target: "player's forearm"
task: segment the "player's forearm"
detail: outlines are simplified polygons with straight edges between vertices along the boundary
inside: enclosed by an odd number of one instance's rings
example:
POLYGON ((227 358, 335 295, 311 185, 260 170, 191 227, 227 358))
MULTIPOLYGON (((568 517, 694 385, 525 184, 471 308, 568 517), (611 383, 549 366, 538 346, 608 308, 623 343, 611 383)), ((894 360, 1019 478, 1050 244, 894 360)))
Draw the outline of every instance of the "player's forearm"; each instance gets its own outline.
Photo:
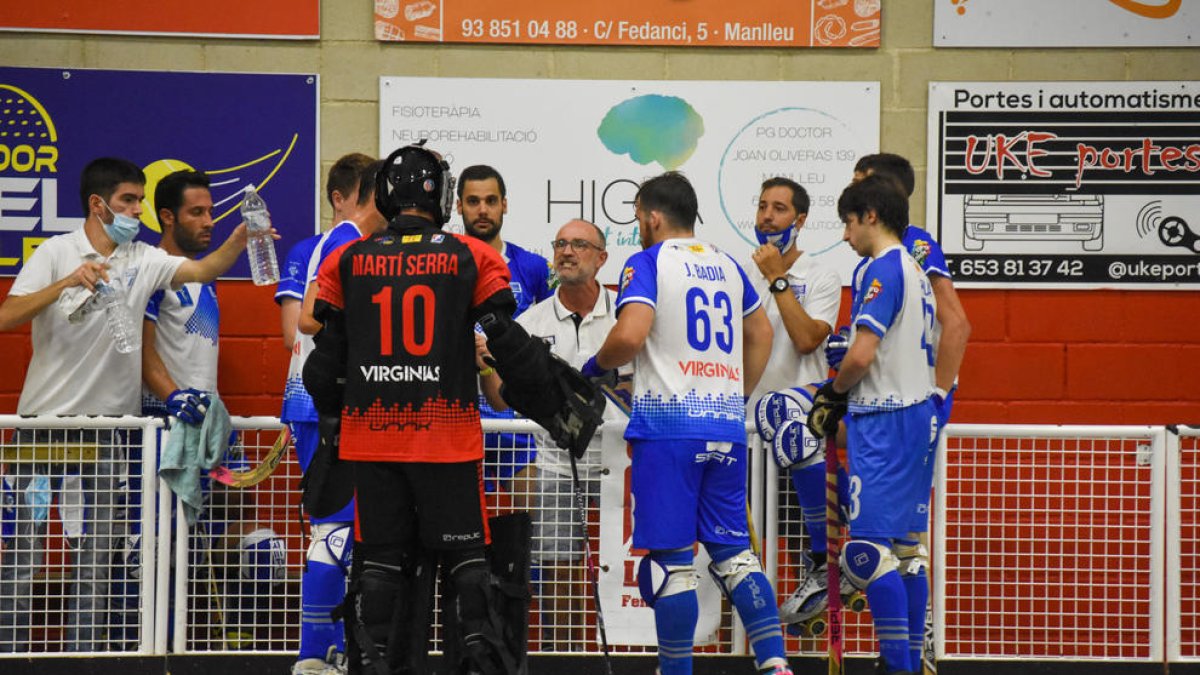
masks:
POLYGON ((831 327, 824 322, 813 319, 794 296, 787 292, 776 294, 776 300, 784 326, 794 348, 799 355, 808 355, 823 345, 825 338, 831 333, 831 327))
POLYGON ((220 247, 208 255, 198 260, 188 260, 181 264, 171 282, 176 287, 188 282, 208 283, 215 280, 222 274, 230 269, 245 248, 245 237, 238 238, 231 235, 220 247))
POLYGON ((0 306, 0 331, 8 331, 19 327, 30 321, 43 310, 55 302, 67 286, 65 278, 37 292, 18 296, 8 296, 0 306))
POLYGON ((294 347, 299 318, 301 307, 301 301, 294 298, 289 298, 285 297, 281 301, 280 307, 281 333, 285 349, 290 352, 294 347))
POLYGON ((832 386, 839 393, 847 392, 859 383, 866 375, 876 356, 880 338, 874 333, 860 326, 859 330, 854 341, 848 350, 832 386))
POLYGON ((178 387, 170 375, 155 346, 156 334, 156 324, 151 321, 143 321, 142 376, 144 384, 159 400, 166 401, 169 397, 178 387))
POLYGON ((937 386, 947 391, 953 386, 964 358, 971 328, 964 309, 950 279, 938 276, 930 279, 937 304, 936 317, 942 329, 936 357, 935 375, 937 386))
POLYGON ((944 324, 939 341, 936 359, 935 375, 937 386, 947 392, 953 387, 964 359, 971 328, 964 315, 961 321, 957 321, 948 325, 944 324))
POLYGON ((316 297, 318 290, 318 282, 314 279, 307 286, 303 303, 299 312, 297 327, 300 332, 307 335, 314 335, 320 331, 323 326, 323 324, 315 319, 314 313, 316 297))
POLYGON ((648 305, 640 303, 631 303, 621 309, 620 316, 607 337, 604 343, 595 356, 597 365, 604 370, 616 368, 631 362, 642 349, 649 334, 655 313, 653 308, 648 305))
POLYGON ((479 383, 480 389, 486 400, 491 407, 498 412, 506 411, 509 407, 500 394, 500 388, 503 380, 497 375, 493 369, 492 373, 486 375, 481 373, 479 377, 479 383))

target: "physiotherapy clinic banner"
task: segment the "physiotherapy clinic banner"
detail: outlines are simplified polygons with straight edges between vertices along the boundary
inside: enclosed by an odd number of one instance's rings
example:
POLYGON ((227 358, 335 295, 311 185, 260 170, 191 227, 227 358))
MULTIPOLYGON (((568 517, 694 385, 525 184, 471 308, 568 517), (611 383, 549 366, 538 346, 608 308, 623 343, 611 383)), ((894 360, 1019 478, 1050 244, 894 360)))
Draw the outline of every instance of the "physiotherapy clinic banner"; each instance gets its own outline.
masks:
POLYGON ((7 0, 0 4, 0 30, 82 33, 104 33, 256 38, 319 39, 320 0, 209 0, 186 2, 163 2, 159 0, 122 0, 118 3, 89 0, 55 0, 48 2, 21 0, 7 0))
POLYGON ((375 31, 377 40, 470 43, 748 47, 879 47, 882 0, 805 0, 781 3, 768 0, 613 0, 604 3, 566 2, 551 0, 512 0, 500 3, 489 0, 375 0, 375 31))
POLYGON ((1146 82, 933 82, 929 87, 928 213, 957 283, 970 286, 1002 288, 1063 288, 1200 289, 1200 82, 1146 82))
POLYGON ((935 0, 934 25, 934 47, 1101 47, 1106 48, 1200 46, 1200 4, 1192 0, 935 0))
MULTIPOLYGON (((632 199, 640 182, 670 169, 685 172, 698 191, 700 214, 696 235, 720 246, 745 265, 756 243, 753 231, 761 182, 773 176, 788 176, 807 188, 812 205, 798 244, 806 253, 838 270, 846 283, 858 258, 842 240, 843 226, 836 213, 836 199, 851 179, 856 159, 879 148, 879 86, 878 82, 612 81, 424 78, 380 78, 380 155, 422 139, 448 158, 456 175, 471 164, 489 164, 504 176, 508 191, 508 210, 502 237, 551 258, 550 242, 560 226, 574 217, 591 221, 607 233, 609 260, 600 271, 601 282, 613 285, 627 256, 641 249, 632 199)), ((461 218, 455 213, 450 223, 461 232, 461 218)))
MULTIPOLYGON (((172 171, 190 168, 208 173, 212 181, 215 226, 212 246, 218 246, 241 220, 238 210, 246 185, 257 185, 283 238, 276 245, 281 260, 290 245, 318 231, 319 171, 317 151, 318 87, 316 75, 181 73, 72 69, 0 68, 0 275, 15 276, 36 247, 47 238, 82 227, 84 210, 79 193, 79 179, 85 164, 100 156, 125 157, 145 170, 147 181, 140 239, 156 245, 161 231, 152 200, 157 181, 172 171)), ((248 279, 248 267, 244 255, 226 276, 248 279)))

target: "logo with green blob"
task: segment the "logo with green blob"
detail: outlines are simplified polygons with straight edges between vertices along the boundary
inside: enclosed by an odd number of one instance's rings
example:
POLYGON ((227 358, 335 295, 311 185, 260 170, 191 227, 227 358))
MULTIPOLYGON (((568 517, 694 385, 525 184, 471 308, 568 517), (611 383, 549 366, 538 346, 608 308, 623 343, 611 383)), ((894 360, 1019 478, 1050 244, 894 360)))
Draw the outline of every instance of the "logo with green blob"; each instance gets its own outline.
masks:
POLYGON ((640 166, 656 162, 665 170, 673 170, 683 165, 694 152, 704 131, 703 119, 688 102, 678 97, 649 94, 635 97, 621 102, 608 111, 597 130, 597 135, 607 149, 616 155, 627 155, 640 166))

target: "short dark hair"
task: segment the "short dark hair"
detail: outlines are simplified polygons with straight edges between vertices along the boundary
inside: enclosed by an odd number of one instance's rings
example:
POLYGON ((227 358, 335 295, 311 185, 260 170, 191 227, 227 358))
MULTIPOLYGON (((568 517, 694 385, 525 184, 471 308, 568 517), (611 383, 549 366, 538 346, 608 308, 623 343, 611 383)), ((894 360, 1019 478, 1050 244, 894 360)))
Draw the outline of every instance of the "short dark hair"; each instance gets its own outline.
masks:
POLYGON ((98 195, 106 202, 111 198, 119 184, 125 182, 145 185, 146 179, 144 172, 135 164, 125 159, 109 157, 102 157, 93 160, 86 165, 81 175, 80 184, 80 198, 85 217, 89 209, 88 204, 89 197, 94 194, 98 195))
POLYGON ((179 210, 182 205, 184 192, 189 188, 197 187, 206 189, 210 189, 210 179, 206 174, 192 170, 181 170, 169 174, 160 180, 155 188, 154 197, 154 206, 156 213, 167 208, 177 219, 179 210))
POLYGON ((792 197, 791 202, 797 215, 808 213, 810 206, 810 200, 805 188, 795 181, 785 177, 775 177, 765 180, 761 185, 760 190, 760 194, 771 188, 778 187, 785 187, 790 189, 792 193, 792 197))
POLYGON ((693 231, 698 212, 698 200, 694 189, 689 180, 680 172, 670 171, 648 179, 641 184, 635 196, 635 201, 645 211, 658 211, 664 215, 669 225, 677 229, 693 231))
POLYGON ((374 199, 375 188, 376 184, 376 176, 385 164, 385 160, 375 160, 364 166, 359 176, 357 198, 356 204, 360 207, 364 206, 374 199))
POLYGON ((915 186, 915 175, 911 162, 902 156, 890 153, 876 153, 861 157, 857 162, 854 169, 856 173, 886 174, 894 178, 901 186, 908 196, 912 196, 915 186))
POLYGON ((894 179, 887 175, 871 174, 860 181, 853 183, 844 189, 838 201, 838 214, 843 222, 847 221, 850 213, 862 219, 869 211, 874 211, 884 226, 898 236, 902 236, 909 223, 908 200, 894 179))
POLYGON ((502 198, 506 198, 506 186, 502 177, 498 171, 492 167, 487 165, 473 165, 464 169, 459 176, 456 187, 456 191, 457 197, 461 199, 465 183, 469 181, 484 181, 490 179, 496 179, 500 194, 502 198))
POLYGON ((333 206, 332 192, 336 191, 344 197, 349 196, 350 191, 356 188, 359 184, 360 176, 365 167, 372 162, 372 158, 362 153, 353 152, 340 157, 331 168, 328 174, 326 188, 326 194, 329 204, 333 206))

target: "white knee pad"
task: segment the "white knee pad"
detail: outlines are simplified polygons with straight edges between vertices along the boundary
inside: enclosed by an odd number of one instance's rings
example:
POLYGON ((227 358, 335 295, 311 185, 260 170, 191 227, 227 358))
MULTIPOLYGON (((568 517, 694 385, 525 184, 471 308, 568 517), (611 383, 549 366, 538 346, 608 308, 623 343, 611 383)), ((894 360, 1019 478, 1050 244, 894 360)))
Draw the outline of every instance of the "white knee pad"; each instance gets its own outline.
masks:
POLYGON ((286 543, 270 528, 261 528, 253 531, 243 537, 240 542, 240 575, 242 579, 255 581, 277 583, 282 581, 287 577, 286 543))
POLYGON ((352 524, 340 522, 312 524, 311 532, 311 541, 307 554, 307 559, 312 562, 316 562, 329 565, 335 565, 344 570, 349 570, 352 542, 352 524))
POLYGON ((643 599, 652 608, 658 599, 695 590, 698 585, 698 578, 694 565, 666 565, 646 554, 639 564, 637 576, 639 589, 643 599))
POLYGON ((900 573, 904 576, 917 576, 924 570, 928 570, 929 566, 928 550, 914 533, 910 538, 916 543, 908 543, 896 542, 892 548, 893 552, 898 559, 900 573))
POLYGON ((717 582, 727 596, 731 596, 734 590, 751 574, 755 572, 762 572, 760 561, 751 551, 747 549, 719 563, 710 563, 709 568, 710 573, 717 582))
POLYGON ((898 569, 899 561, 891 549, 871 541, 863 540, 852 540, 846 544, 842 555, 841 566, 847 577, 855 587, 864 591, 870 583, 892 571, 898 569))

